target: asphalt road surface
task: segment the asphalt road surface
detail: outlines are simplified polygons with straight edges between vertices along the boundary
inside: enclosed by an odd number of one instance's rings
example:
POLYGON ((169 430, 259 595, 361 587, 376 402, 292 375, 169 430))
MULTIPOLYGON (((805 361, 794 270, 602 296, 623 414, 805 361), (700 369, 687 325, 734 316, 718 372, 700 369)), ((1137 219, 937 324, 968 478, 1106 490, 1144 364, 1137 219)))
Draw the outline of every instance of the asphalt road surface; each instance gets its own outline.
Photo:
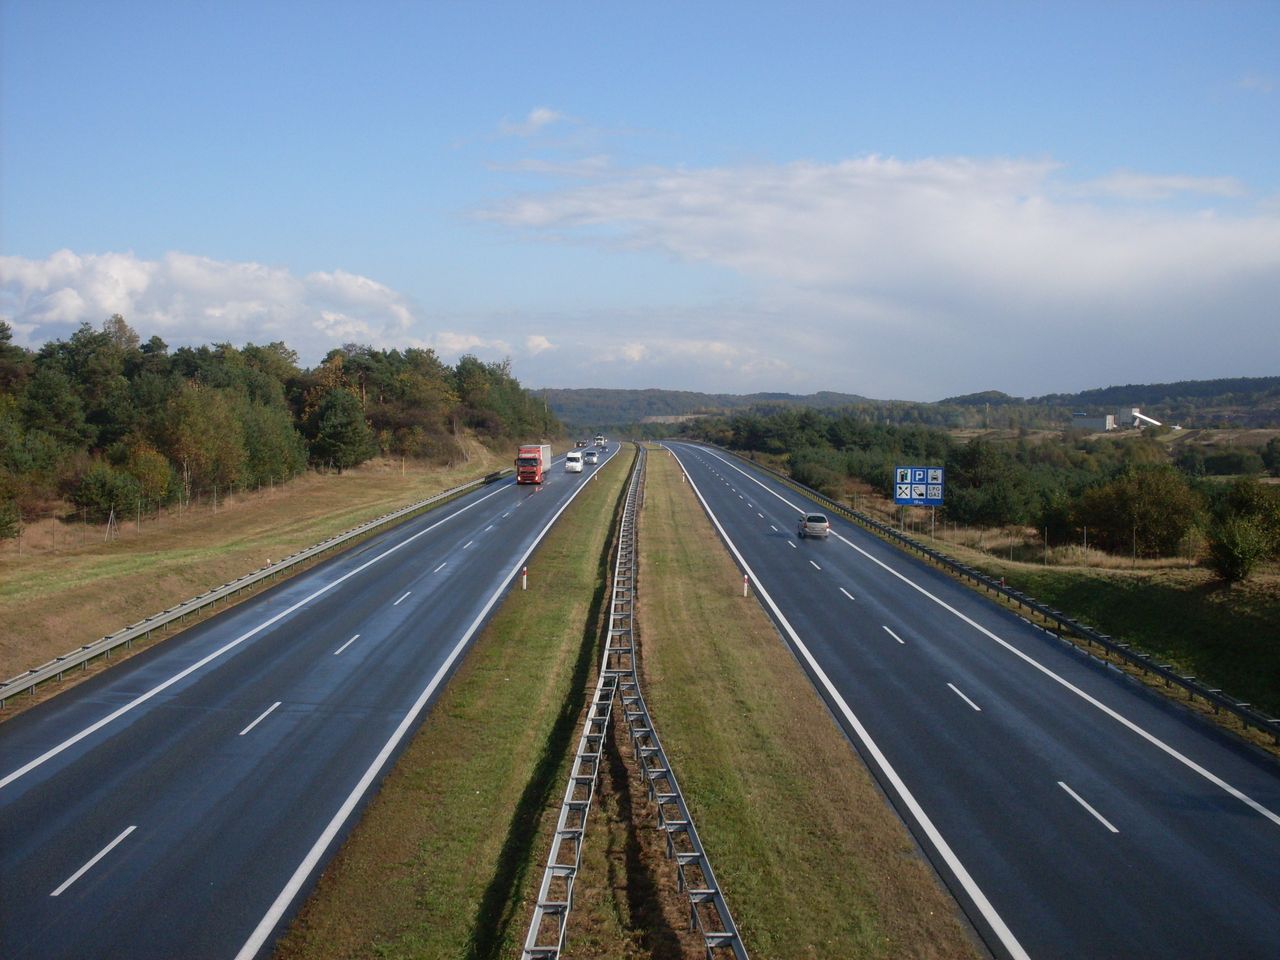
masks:
POLYGON ((612 443, 597 466, 569 475, 557 460, 544 486, 517 486, 510 478, 480 489, 378 535, 0 725, 0 958, 23 958, 246 958, 266 954, 408 736, 416 729, 472 638, 563 507, 619 449, 612 443))
POLYGON ((1045 958, 1280 958, 1280 765, 1141 686, 836 516, 828 540, 797 538, 799 513, 824 511, 744 461, 705 447, 672 443, 672 448, 801 664, 994 955, 1045 958))

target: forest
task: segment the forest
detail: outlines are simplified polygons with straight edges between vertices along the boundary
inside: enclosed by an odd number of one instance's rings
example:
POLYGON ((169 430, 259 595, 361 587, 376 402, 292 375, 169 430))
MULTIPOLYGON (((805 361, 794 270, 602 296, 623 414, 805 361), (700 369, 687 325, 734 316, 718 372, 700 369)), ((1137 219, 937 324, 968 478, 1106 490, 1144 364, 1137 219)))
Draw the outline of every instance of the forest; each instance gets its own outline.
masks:
POLYGON ((1149 558, 1188 553, 1193 533, 1207 545, 1206 562, 1228 582, 1246 578, 1264 559, 1280 559, 1280 485, 1260 482, 1263 475, 1280 476, 1280 437, 1273 437, 1262 449, 1238 449, 1208 456, 1190 447, 1174 458, 1159 438, 1164 427, 1137 437, 1107 438, 1068 430, 1056 437, 979 438, 964 443, 933 427, 882 423, 856 410, 785 409, 769 413, 750 412, 683 423, 679 432, 739 451, 766 455, 783 463, 795 479, 832 497, 844 495, 853 479, 883 494, 890 490, 895 465, 940 465, 946 468, 945 504, 938 516, 964 525, 1033 527, 1057 543, 1087 539, 1091 547, 1149 558))
POLYGON ((486 363, 469 354, 450 367, 430 349, 380 350, 351 343, 330 351, 316 368, 302 368, 296 353, 283 342, 235 347, 228 343, 171 349, 156 335, 144 342, 122 317, 114 314, 98 328, 86 323, 65 340, 52 340, 33 352, 14 343, 11 326, 0 320, 0 536, 15 537, 22 515, 62 507, 99 521, 138 502, 165 505, 191 497, 194 491, 281 483, 309 468, 342 471, 378 455, 417 458, 443 463, 462 457, 459 439, 465 432, 493 445, 519 438, 560 436, 564 430, 544 402, 520 386, 507 361, 486 363))

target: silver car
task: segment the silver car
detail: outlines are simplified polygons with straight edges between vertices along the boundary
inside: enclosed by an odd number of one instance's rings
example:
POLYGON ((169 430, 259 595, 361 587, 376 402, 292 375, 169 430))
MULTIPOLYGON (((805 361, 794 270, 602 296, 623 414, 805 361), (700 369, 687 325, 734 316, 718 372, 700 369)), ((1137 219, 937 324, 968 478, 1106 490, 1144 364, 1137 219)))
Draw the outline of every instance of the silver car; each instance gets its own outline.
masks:
POLYGON ((829 536, 830 530, 830 524, 826 515, 815 513, 803 515, 799 521, 798 534, 800 538, 811 537, 825 538, 829 536))

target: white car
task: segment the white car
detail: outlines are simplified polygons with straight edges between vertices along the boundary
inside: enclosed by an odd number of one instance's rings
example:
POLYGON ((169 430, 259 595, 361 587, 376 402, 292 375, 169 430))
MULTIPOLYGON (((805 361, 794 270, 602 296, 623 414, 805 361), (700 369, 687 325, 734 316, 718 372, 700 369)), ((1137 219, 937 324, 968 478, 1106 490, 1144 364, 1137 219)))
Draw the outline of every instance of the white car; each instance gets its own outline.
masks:
POLYGON ((583 472, 583 454, 575 450, 567 452, 565 460, 565 472, 583 472))
POLYGON ((597 450, 593 449, 585 450, 582 455, 585 463, 593 465, 598 464, 599 458, 597 450))

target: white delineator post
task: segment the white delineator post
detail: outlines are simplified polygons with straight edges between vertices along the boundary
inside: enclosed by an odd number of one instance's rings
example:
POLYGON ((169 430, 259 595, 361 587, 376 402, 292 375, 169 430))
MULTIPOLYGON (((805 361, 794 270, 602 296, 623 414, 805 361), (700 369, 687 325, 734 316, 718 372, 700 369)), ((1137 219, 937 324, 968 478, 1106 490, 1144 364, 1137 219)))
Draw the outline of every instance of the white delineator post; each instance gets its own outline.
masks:
POLYGON ((748 596, 749 584, 749 577, 746 573, 743 576, 743 596, 744 598, 748 596))
POLYGON ((527 590, 528 569, 527 565, 523 567, 522 572, 521 578, 522 582, 522 590, 527 590))

